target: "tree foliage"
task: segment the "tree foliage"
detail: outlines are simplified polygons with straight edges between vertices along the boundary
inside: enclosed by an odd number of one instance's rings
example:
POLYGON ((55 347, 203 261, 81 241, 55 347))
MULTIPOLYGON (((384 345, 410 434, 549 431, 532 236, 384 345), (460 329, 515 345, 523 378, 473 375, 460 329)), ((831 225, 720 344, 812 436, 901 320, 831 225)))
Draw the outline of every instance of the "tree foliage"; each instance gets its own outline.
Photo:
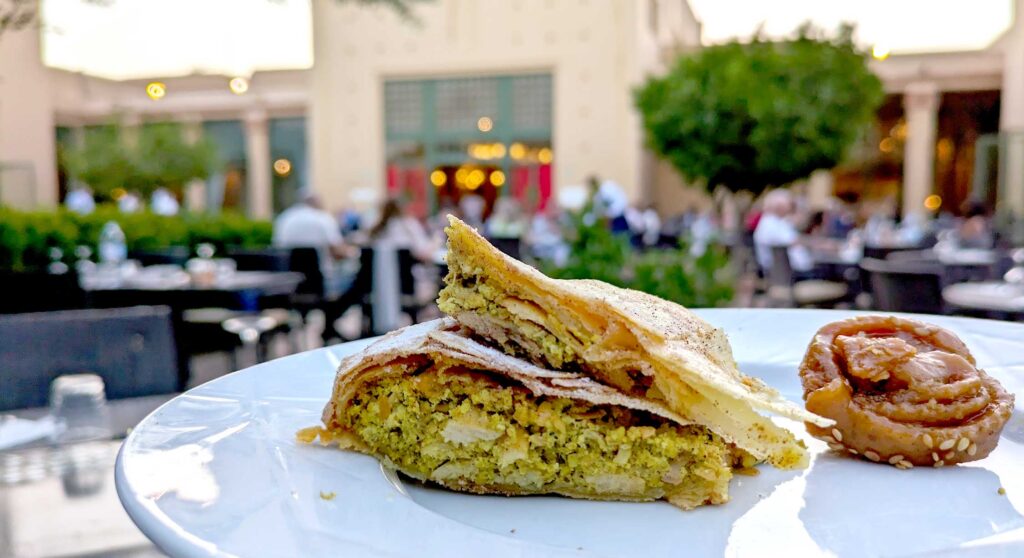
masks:
POLYGON ((833 168, 872 120, 883 98, 882 82, 867 68, 867 56, 852 41, 853 26, 843 24, 832 38, 806 23, 792 40, 770 42, 758 36, 746 44, 737 41, 708 47, 681 57, 666 76, 649 79, 634 95, 652 148, 669 161, 690 181, 702 182, 710 189, 722 184, 735 191, 748 190, 759 192, 770 186, 780 186, 805 177, 817 169, 833 168))
POLYGON ((71 177, 88 185, 98 194, 107 195, 118 188, 147 195, 161 187, 177 191, 192 179, 206 179, 219 165, 215 144, 204 136, 191 144, 184 139, 180 125, 173 123, 159 123, 145 125, 131 131, 118 125, 111 125, 87 129, 80 145, 62 149, 59 154, 60 162, 71 177))

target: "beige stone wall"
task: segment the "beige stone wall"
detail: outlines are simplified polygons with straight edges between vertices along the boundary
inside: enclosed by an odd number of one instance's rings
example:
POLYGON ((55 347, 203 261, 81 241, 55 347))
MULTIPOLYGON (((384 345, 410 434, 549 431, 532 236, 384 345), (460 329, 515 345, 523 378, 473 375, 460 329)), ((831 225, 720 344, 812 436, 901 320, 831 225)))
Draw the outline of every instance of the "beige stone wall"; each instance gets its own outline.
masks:
POLYGON ((5 33, 0 43, 0 158, 1 202, 18 207, 56 204, 58 195, 55 144, 54 117, 51 96, 51 71, 41 65, 38 29, 30 28, 24 30, 5 33))
POLYGON ((310 129, 314 185, 332 207, 348 203, 353 189, 368 188, 384 190, 383 84, 388 78, 438 77, 546 71, 553 75, 554 99, 553 145, 556 187, 581 183, 591 173, 620 182, 633 199, 642 199, 643 139, 632 101, 632 88, 656 67, 662 45, 690 32, 695 22, 684 30, 674 30, 680 14, 673 8, 662 20, 669 29, 661 41, 653 33, 647 11, 652 3, 621 0, 578 2, 543 0, 440 0, 415 7, 417 23, 405 21, 386 9, 369 9, 327 0, 314 0, 314 59, 310 129))

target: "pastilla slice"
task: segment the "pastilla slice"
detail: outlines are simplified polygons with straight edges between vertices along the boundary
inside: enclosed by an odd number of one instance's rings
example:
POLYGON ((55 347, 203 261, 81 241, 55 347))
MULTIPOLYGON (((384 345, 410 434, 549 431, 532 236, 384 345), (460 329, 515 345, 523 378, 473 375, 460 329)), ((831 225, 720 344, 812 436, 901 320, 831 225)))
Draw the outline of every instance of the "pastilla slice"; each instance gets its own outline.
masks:
POLYGON ((511 495, 552 493, 581 498, 637 501, 663 499, 683 509, 726 502, 733 467, 752 466, 754 459, 702 426, 690 424, 660 403, 624 395, 581 374, 547 370, 485 346, 465 335, 455 321, 447 318, 395 331, 364 351, 345 360, 339 368, 332 396, 323 413, 323 426, 300 432, 300 438, 363 452, 412 477, 460 491, 511 495))
POLYGON ((471 227, 450 215, 447 262, 450 269, 438 301, 441 309, 480 336, 499 345, 507 352, 557 370, 578 370, 629 395, 661 403, 688 420, 702 425, 756 457, 784 469, 806 466, 806 448, 792 434, 757 411, 764 411, 826 427, 833 422, 796 406, 759 380, 744 375, 738 370, 726 335, 680 305, 640 292, 624 289, 594 280, 555 280, 495 249, 471 227))

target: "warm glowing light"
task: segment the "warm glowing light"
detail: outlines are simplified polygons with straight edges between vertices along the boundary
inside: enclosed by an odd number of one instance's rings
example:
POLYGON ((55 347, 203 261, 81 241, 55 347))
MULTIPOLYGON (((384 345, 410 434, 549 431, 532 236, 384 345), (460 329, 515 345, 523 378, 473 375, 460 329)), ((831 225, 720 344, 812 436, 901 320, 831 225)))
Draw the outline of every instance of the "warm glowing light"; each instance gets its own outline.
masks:
POLYGON ((447 176, 445 172, 439 169, 433 171, 430 175, 430 180, 433 185, 437 187, 440 187, 445 185, 447 181, 447 176))
POLYGON ((126 190, 122 188, 115 188, 111 190, 111 196, 114 200, 118 200, 122 197, 126 195, 126 190))
POLYGON ((478 129, 482 132, 490 132, 493 128, 493 122, 491 118, 485 116, 479 118, 477 124, 478 129))
POLYGON ((928 196, 924 201, 924 207, 929 210, 932 211, 938 210, 941 206, 942 202, 941 196, 934 194, 928 196))
POLYGON ((891 129, 890 134, 892 136, 898 140, 903 141, 906 139, 907 131, 907 127, 906 122, 901 120, 891 129))
POLYGON ((940 162, 947 162, 952 158, 955 146, 953 140, 949 138, 942 138, 937 142, 936 151, 936 155, 940 162))
POLYGON ((479 169, 475 169, 468 174, 466 181, 466 185, 468 189, 473 190, 477 189, 484 182, 486 177, 484 171, 479 169))
POLYGON ((234 77, 229 82, 229 88, 234 94, 239 95, 245 94, 249 88, 249 83, 247 79, 243 77, 234 77))
POLYGON ((457 184, 462 184, 466 183, 469 174, 469 170, 461 166, 455 173, 455 177, 457 184))
POLYGON ((543 148, 539 150, 537 155, 538 161, 543 164, 550 164, 553 159, 553 151, 549 148, 543 148))
POLYGON ((504 185, 506 180, 505 174, 501 170, 496 170, 490 173, 490 181, 492 185, 496 187, 500 187, 504 185))
POLYGON ((163 98, 166 94, 166 85, 161 82, 150 82, 146 87, 146 93, 149 98, 153 100, 159 100, 163 98))
POLYGON ((493 158, 503 158, 506 153, 506 149, 504 145, 500 143, 494 143, 490 148, 490 153, 493 158))
POLYGON ((879 45, 875 45, 872 50, 872 55, 875 59, 880 60, 884 60, 888 58, 890 54, 890 50, 883 46, 879 45))
POLYGON ((526 149, 524 145, 520 143, 513 143, 509 149, 509 153, 511 157, 515 160, 519 160, 523 159, 526 155, 526 149))
POLYGON ((280 176, 286 176, 290 173, 292 169, 292 165, 289 159, 281 158, 274 161, 273 168, 276 174, 280 176))
POLYGON ((881 140, 879 144, 879 150, 885 153, 892 153, 895 148, 895 143, 892 138, 886 137, 881 140))

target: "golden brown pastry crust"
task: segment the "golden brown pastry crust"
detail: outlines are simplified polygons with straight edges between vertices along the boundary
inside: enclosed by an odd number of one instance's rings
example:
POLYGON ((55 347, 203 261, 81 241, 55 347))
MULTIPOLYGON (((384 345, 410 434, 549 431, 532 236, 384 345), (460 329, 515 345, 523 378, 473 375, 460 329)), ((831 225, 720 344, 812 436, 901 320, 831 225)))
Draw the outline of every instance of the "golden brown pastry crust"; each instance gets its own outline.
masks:
POLYGON ((1014 398, 997 381, 976 367, 975 359, 961 340, 947 330, 917 321, 896 317, 864 316, 835 322, 822 327, 812 340, 799 371, 808 411, 836 420, 836 426, 827 429, 807 422, 807 429, 814 436, 827 442, 833 450, 900 467, 923 466, 937 467, 981 459, 995 448, 1001 431, 1013 411, 1014 398))

